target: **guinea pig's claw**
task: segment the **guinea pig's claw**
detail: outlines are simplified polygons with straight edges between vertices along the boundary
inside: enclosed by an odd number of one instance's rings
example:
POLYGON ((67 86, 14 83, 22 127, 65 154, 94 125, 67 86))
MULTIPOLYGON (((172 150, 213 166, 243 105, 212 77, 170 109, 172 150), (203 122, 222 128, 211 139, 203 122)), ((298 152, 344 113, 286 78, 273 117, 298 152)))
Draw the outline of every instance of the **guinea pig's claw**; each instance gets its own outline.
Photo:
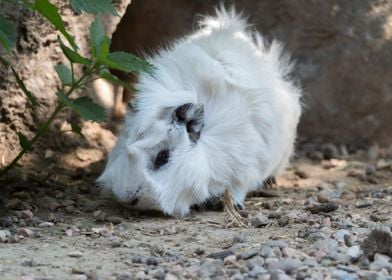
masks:
POLYGON ((249 226, 245 218, 242 217, 235 208, 233 204, 232 198, 230 192, 226 189, 224 193, 223 199, 224 209, 228 216, 228 220, 225 226, 226 228, 233 227, 239 227, 248 228, 249 226))

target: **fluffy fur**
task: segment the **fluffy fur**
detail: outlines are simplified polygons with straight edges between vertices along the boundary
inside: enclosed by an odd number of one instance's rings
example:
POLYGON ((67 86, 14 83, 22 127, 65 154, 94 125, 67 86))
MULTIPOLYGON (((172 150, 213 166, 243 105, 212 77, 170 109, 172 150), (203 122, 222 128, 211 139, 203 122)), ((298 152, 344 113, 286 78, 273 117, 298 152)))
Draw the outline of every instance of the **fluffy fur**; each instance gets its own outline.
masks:
POLYGON ((135 108, 127 114, 124 130, 110 155, 105 170, 97 181, 104 191, 109 191, 123 204, 136 209, 159 209, 170 215, 182 216, 188 213, 192 205, 201 203, 212 197, 221 195, 228 188, 236 204, 243 204, 247 193, 258 188, 268 176, 275 176, 285 168, 293 151, 297 126, 301 112, 300 99, 301 91, 287 76, 293 68, 288 56, 283 55, 281 45, 275 41, 267 46, 259 33, 250 31, 247 22, 233 11, 217 10, 217 17, 207 17, 202 20, 198 31, 174 43, 171 48, 161 51, 149 60, 154 66, 152 73, 141 75, 137 86, 138 94, 133 103, 135 108), (191 104, 200 109, 198 116, 191 118, 196 110, 184 112, 190 115, 185 121, 176 116, 176 109, 184 104, 191 104), (159 151, 166 151, 170 154, 166 164, 157 168, 159 151), (191 137, 190 131, 196 132, 196 137, 191 137), (196 120, 199 126, 192 128, 196 120))

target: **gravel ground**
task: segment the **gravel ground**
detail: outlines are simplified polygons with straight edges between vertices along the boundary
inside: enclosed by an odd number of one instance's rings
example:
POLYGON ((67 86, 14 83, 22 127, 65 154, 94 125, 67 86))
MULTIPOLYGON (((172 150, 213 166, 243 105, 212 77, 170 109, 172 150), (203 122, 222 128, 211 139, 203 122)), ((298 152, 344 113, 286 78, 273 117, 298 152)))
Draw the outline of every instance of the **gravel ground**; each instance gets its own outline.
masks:
POLYGON ((246 208, 239 213, 251 223, 251 228, 226 228, 227 220, 224 212, 199 209, 183 220, 166 217, 160 213, 133 213, 112 201, 100 199, 92 183, 101 164, 85 164, 88 159, 94 158, 93 150, 78 150, 82 168, 71 171, 54 165, 19 179, 1 183, 2 189, 0 215, 0 279, 189 279, 392 279, 392 150, 384 150, 374 146, 367 150, 350 150, 330 144, 318 145, 307 144, 302 146, 293 164, 277 181, 277 185, 263 192, 254 194, 246 200, 246 208))

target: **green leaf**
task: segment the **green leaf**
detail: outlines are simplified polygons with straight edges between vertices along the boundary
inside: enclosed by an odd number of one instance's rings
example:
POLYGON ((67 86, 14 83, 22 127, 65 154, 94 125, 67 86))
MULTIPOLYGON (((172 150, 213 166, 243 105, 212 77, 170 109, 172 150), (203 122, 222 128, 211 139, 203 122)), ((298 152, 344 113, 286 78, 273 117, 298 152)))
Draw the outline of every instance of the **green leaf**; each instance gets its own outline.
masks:
POLYGON ((16 29, 12 24, 11 22, 10 22, 2 16, 0 14, 0 43, 9 53, 14 46, 17 38, 17 34, 16 29))
POLYGON ((115 16, 119 16, 119 15, 116 11, 115 7, 113 5, 111 0, 71 0, 71 5, 76 12, 80 13, 83 11, 93 14, 103 13, 107 13, 111 14, 115 16))
POLYGON ((66 31, 64 23, 58 11, 58 8, 52 4, 47 0, 36 0, 33 7, 37 11, 56 27, 55 28, 63 34, 74 50, 77 50, 77 46, 74 41, 73 37, 66 31))
POLYGON ((75 133, 79 134, 80 136, 84 137, 84 134, 83 136, 82 131, 79 125, 75 123, 71 123, 71 130, 75 133))
POLYGON ((123 81, 118 78, 114 75, 107 71, 103 71, 105 72, 101 72, 100 76, 104 79, 105 79, 111 82, 122 86, 130 91, 135 91, 135 90, 130 84, 123 81))
POLYGON ((76 52, 66 46, 62 41, 60 37, 58 37, 58 41, 62 50, 64 54, 71 62, 76 63, 87 65, 89 65, 93 62, 92 61, 82 56, 76 52))
POLYGON ((72 85, 72 81, 73 82, 71 70, 65 65, 61 63, 62 64, 57 64, 55 67, 55 69, 63 85, 72 85))
POLYGON ((17 133, 19 140, 20 146, 25 150, 30 150, 30 142, 26 136, 20 132, 17 133))
POLYGON ((39 106, 39 104, 36 99, 34 95, 27 89, 23 81, 19 76, 13 67, 11 67, 12 72, 15 78, 17 83, 22 90, 25 94, 29 100, 33 107, 39 106))
POLYGON ((111 40, 107 37, 105 33, 104 28, 100 20, 96 18, 91 25, 90 30, 90 40, 91 52, 94 57, 98 58, 99 62, 103 60, 108 56, 111 40))
POLYGON ((87 120, 98 121, 102 121, 106 120, 106 113, 104 109, 99 105, 93 102, 91 98, 85 96, 83 97, 78 98, 74 100, 71 99, 63 93, 61 92, 57 92, 56 94, 58 97, 60 101, 80 115, 83 119, 87 120))
POLYGON ((91 98, 84 96, 75 100, 73 103, 76 109, 75 110, 80 116, 86 120, 98 121, 102 121, 106 120, 106 113, 103 107, 93 102, 91 98))
POLYGON ((146 61, 136 56, 129 53, 123 52, 114 52, 109 54, 107 58, 105 59, 105 63, 109 68, 119 70, 127 73, 134 72, 148 72, 151 70, 152 66, 146 61))

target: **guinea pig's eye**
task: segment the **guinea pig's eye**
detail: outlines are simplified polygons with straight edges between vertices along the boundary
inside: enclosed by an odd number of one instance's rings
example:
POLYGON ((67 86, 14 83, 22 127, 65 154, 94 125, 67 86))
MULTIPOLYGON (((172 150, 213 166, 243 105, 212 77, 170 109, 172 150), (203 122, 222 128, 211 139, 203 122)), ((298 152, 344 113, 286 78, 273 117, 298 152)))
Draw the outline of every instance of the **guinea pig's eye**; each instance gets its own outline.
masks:
POLYGON ((158 169, 162 166, 168 163, 170 154, 169 150, 165 149, 166 150, 161 150, 157 155, 154 162, 154 169, 158 169))

